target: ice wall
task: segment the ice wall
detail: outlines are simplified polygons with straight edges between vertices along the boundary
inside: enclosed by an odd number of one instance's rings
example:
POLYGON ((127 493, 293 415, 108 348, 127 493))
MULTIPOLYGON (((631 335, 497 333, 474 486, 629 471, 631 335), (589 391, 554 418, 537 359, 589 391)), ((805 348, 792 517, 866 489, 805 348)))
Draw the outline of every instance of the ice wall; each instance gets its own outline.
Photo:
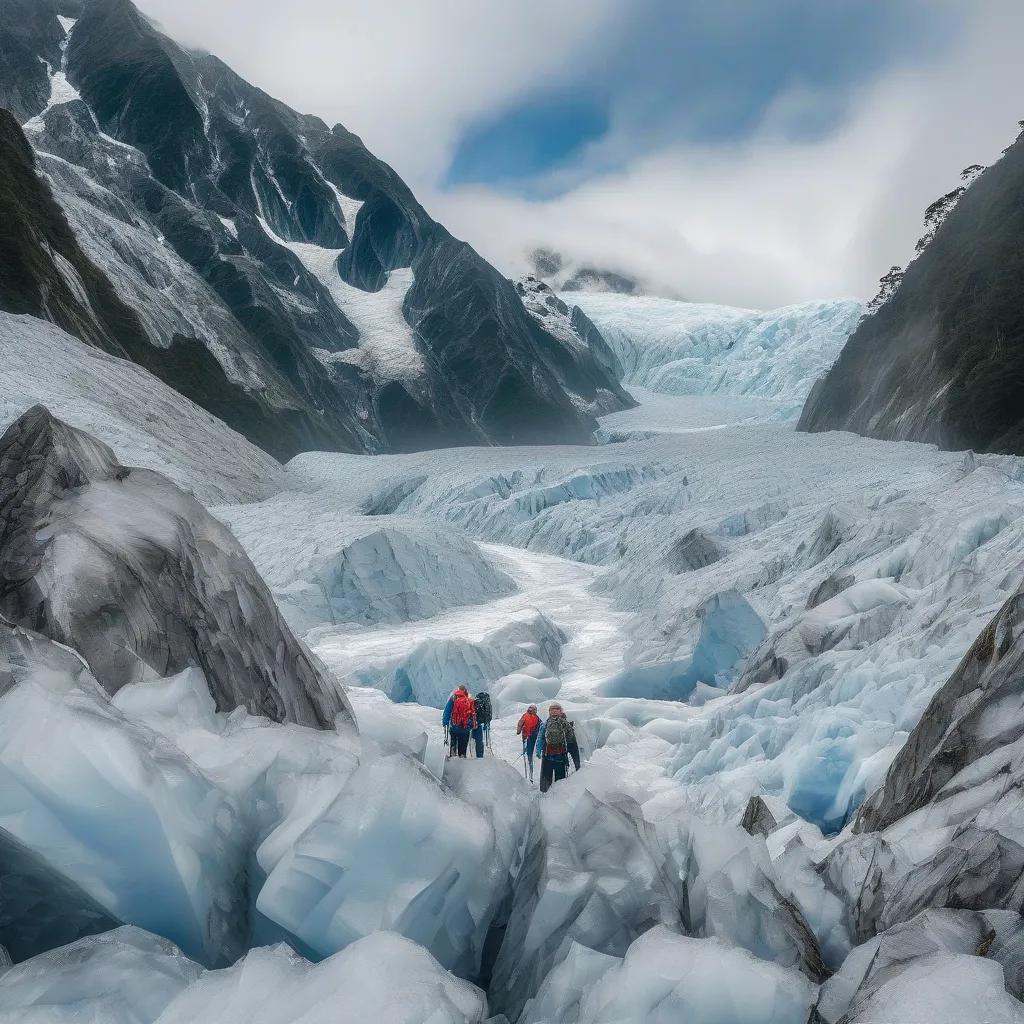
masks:
POLYGON ((786 415, 796 416, 815 381, 831 367, 863 314, 863 306, 855 299, 815 302, 764 312, 638 296, 573 293, 572 298, 595 323, 625 369, 624 383, 674 395, 745 395, 779 400, 780 410, 786 415))

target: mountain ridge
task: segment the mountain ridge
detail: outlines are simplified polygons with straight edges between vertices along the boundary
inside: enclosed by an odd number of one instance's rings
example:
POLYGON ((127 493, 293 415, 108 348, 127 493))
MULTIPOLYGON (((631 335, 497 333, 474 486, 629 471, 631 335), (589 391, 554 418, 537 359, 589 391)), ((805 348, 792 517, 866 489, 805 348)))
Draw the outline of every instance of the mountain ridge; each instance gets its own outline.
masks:
POLYGON ((282 460, 304 450, 406 451, 452 444, 590 442, 596 412, 627 407, 631 400, 586 348, 567 346, 527 314, 511 283, 430 217, 395 171, 368 152, 357 135, 287 107, 243 80, 214 55, 184 49, 159 32, 128 0, 87 0, 79 5, 43 0, 4 0, 0 7, 0 52, 21 55, 0 70, 0 101, 12 105, 36 154, 37 166, 87 258, 108 279, 117 298, 137 314, 146 347, 163 352, 161 378, 218 416, 229 391, 235 408, 228 424, 282 460), (24 71, 32 62, 47 75, 47 89, 24 71), (196 380, 217 380, 213 396, 195 388, 196 380))

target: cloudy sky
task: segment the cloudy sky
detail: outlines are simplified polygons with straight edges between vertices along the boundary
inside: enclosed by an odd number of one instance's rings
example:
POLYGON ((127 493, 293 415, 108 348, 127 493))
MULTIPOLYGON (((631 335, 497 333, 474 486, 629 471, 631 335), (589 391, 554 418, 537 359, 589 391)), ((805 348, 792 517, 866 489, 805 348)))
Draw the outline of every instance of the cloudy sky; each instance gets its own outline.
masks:
POLYGON ((1024 112, 1024 4, 1017 0, 515 0, 140 0, 139 5, 177 39, 215 52, 245 77, 295 107, 345 125, 405 178, 433 214, 510 275, 524 269, 524 252, 542 244, 573 258, 639 276, 656 289, 695 300, 764 307, 837 294, 870 298, 883 271, 911 257, 927 204, 956 185, 963 166, 992 163, 1015 137, 1024 112))

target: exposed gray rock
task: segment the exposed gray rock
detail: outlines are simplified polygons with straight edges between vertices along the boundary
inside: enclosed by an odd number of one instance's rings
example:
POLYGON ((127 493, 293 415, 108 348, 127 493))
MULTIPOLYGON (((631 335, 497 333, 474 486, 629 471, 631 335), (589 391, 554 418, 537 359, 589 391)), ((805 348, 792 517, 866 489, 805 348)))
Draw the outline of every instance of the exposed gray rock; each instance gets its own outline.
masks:
POLYGON ((53 418, 44 407, 36 406, 14 423, 0 441, 0 612, 16 625, 32 629, 79 652, 108 694, 143 678, 175 674, 194 664, 203 670, 219 711, 243 707, 254 714, 319 728, 332 728, 336 717, 355 721, 343 694, 285 624, 264 582, 234 537, 197 502, 155 471, 123 468, 107 446, 53 418))
POLYGON ((1005 151, 1004 157, 977 177, 965 170, 970 186, 942 198, 928 210, 928 217, 952 199, 956 204, 918 256, 906 269, 895 293, 872 315, 864 318, 828 374, 813 387, 797 428, 810 431, 847 430, 878 438, 931 442, 944 448, 1024 454, 1024 404, 1020 399, 1021 368, 1024 363, 1024 332, 1021 327, 1024 304, 1024 208, 1019 201, 1024 182, 1024 135, 1005 151))
POLYGON ((670 573, 679 574, 704 568, 721 560, 726 554, 713 539, 699 529, 693 529, 674 542, 665 558, 670 573))
POLYGON ((398 175, 344 128, 294 111, 238 77, 215 56, 179 47, 127 0, 89 0, 68 33, 58 19, 68 0, 5 0, 0 7, 0 99, 17 113, 0 124, 0 181, 12 151, 23 187, 0 189, 0 215, 15 222, 15 288, 0 287, 0 309, 51 318, 87 342, 127 355, 283 461, 307 450, 414 450, 456 444, 565 442, 588 443, 596 425, 591 412, 624 408, 630 401, 589 348, 548 332, 527 314, 510 281, 430 217, 398 175), (51 72, 61 71, 78 94, 49 106, 51 72), (34 172, 20 123, 36 151, 40 176, 34 172), (64 280, 68 262, 80 288, 64 280))
POLYGON ((806 609, 811 610, 839 595, 856 583, 856 577, 847 575, 833 574, 826 579, 811 592, 807 602, 806 609))
POLYGON ((1016 592, 981 634, 947 683, 938 691, 892 764, 882 786, 865 801, 852 823, 852 834, 829 855, 823 866, 828 883, 847 900, 855 933, 864 939, 901 923, 928 908, 1024 911, 1024 641, 1024 591, 1016 592))
MULTIPOLYGON (((957 957, 985 957, 1002 967, 1006 990, 1015 998, 1020 998, 1020 962, 1024 937, 1024 920, 1019 915, 1000 911, 982 913, 946 910, 927 910, 905 923, 897 925, 853 950, 839 972, 823 985, 812 1020, 830 1024, 848 1024, 886 1019, 878 1015, 893 997, 904 975, 923 964, 941 964, 944 980, 956 985, 964 964, 957 957)), ((976 1020, 989 1020, 978 1006, 976 1020)), ((922 992, 922 998, 933 994, 922 992)))
POLYGON ((865 802, 857 816, 853 830, 863 832, 882 830, 908 814, 934 802, 940 804, 977 786, 998 781, 1003 792, 1024 782, 1020 761, 1024 724, 1024 590, 1011 597, 977 639, 947 683, 938 691, 890 768, 882 787, 865 802))
POLYGON ((795 819, 796 815, 791 811, 782 799, 772 796, 758 795, 750 798, 741 822, 741 827, 752 836, 768 836, 782 825, 795 819))

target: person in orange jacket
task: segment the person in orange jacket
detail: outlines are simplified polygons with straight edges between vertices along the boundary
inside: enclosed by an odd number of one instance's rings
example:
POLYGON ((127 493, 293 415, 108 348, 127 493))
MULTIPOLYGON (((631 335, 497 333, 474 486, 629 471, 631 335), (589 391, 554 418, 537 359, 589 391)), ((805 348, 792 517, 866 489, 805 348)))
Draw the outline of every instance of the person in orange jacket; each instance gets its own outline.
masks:
POLYGON ((517 728, 517 734, 523 737, 523 754, 528 763, 530 783, 533 783, 533 757, 541 721, 537 712, 537 706, 531 704, 520 719, 517 728))

